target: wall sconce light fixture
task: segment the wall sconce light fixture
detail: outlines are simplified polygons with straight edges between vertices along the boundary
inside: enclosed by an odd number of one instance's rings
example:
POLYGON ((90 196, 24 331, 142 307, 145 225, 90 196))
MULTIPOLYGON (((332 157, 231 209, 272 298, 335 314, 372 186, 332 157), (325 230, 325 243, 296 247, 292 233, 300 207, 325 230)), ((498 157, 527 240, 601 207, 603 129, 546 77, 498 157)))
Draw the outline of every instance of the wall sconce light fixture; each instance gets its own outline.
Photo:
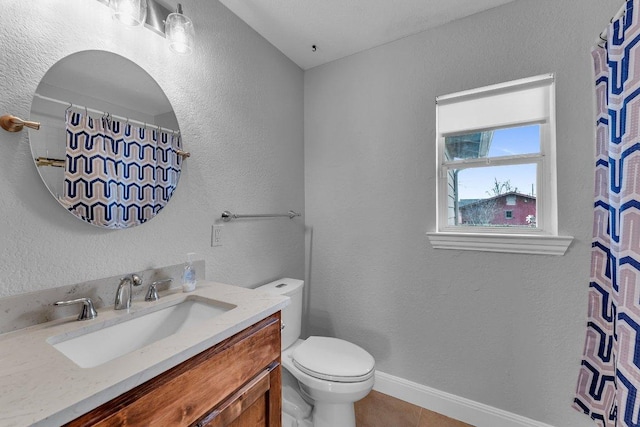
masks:
POLYGON ((112 17, 125 25, 131 27, 136 27, 141 25, 145 22, 147 14, 147 0, 110 0, 109 5, 112 11, 112 17))
POLYGON ((179 54, 189 54, 192 52, 194 44, 195 34, 191 19, 184 15, 182 9, 182 5, 178 3, 176 12, 169 14, 165 22, 165 35, 169 43, 169 46, 171 50, 179 54))
POLYGON ((193 51, 195 42, 195 33, 192 20, 183 14, 182 5, 178 3, 176 12, 172 12, 155 0, 97 0, 111 8, 113 18, 128 26, 133 27, 144 25, 146 27, 167 39, 171 50, 176 53, 185 55, 189 54, 193 51))

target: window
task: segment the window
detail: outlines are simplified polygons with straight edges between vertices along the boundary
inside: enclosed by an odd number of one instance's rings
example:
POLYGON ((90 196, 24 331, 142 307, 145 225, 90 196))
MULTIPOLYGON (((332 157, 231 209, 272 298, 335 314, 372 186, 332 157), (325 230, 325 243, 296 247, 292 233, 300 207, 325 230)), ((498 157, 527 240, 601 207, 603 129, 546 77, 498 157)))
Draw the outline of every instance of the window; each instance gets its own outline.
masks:
POLYGON ((436 98, 437 165, 438 171, 437 204, 437 231, 427 234, 435 248, 553 254, 563 254, 573 238, 557 236, 555 136, 555 92, 554 75, 549 74, 442 96, 436 98))

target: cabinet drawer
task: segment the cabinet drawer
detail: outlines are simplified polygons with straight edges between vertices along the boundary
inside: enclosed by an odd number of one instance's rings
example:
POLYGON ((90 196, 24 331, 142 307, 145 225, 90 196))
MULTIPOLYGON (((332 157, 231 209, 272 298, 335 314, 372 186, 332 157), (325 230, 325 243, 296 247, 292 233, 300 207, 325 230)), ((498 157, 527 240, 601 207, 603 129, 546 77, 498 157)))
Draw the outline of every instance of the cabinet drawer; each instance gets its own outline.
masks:
POLYGON ((280 312, 265 319, 173 368, 69 423, 68 426, 83 426, 87 425, 106 426, 139 426, 158 425, 185 426, 195 422, 256 376, 274 361, 280 362, 280 312))

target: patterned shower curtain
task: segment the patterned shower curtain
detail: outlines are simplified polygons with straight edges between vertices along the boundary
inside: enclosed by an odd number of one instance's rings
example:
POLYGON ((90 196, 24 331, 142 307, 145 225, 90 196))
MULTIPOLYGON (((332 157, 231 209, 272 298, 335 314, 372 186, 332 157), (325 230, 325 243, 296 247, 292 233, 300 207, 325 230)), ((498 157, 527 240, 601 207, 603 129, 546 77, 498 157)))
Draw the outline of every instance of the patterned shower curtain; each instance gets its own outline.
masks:
POLYGON ((608 41, 604 47, 595 47, 592 53, 595 68, 596 120, 595 196, 587 329, 583 357, 573 406, 591 417, 597 426, 640 426, 640 420, 640 315, 640 43, 639 0, 627 0, 625 14, 608 27, 608 41))
POLYGON ((177 185, 181 166, 181 158, 176 151, 180 149, 180 136, 171 133, 139 127, 106 117, 95 119, 85 114, 68 110, 66 114, 66 129, 67 139, 65 177, 63 195, 61 200, 72 213, 90 223, 102 227, 117 229, 141 224, 152 218, 166 205, 177 185))

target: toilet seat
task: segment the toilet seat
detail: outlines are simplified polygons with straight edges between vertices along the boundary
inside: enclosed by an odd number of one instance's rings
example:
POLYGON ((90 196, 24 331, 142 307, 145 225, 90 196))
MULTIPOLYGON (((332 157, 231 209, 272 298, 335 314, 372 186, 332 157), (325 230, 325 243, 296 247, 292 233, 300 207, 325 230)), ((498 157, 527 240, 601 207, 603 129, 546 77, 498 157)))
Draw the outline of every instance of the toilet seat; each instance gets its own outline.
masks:
POLYGON ((295 367, 306 374, 319 379, 336 382, 351 383, 366 381, 374 375, 374 358, 362 348, 352 343, 337 338, 312 336, 296 347, 292 354, 292 360, 295 367))

